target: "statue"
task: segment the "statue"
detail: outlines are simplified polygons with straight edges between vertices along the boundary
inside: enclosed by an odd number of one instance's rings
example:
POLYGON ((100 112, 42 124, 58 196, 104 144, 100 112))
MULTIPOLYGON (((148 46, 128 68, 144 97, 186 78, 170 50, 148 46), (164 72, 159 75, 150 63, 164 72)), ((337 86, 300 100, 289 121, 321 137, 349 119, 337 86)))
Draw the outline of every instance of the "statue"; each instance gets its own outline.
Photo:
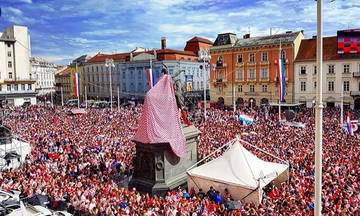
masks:
MULTIPOLYGON (((184 123, 190 126, 191 124, 187 119, 185 102, 184 97, 184 89, 185 91, 184 85, 181 79, 182 78, 176 78, 183 72, 185 72, 185 70, 180 70, 173 75, 171 75, 172 78, 174 83, 175 95, 177 106, 181 111, 181 115, 184 121, 184 123)), ((166 65, 163 64, 164 68, 162 69, 162 73, 164 74, 168 74, 168 70, 166 65)))

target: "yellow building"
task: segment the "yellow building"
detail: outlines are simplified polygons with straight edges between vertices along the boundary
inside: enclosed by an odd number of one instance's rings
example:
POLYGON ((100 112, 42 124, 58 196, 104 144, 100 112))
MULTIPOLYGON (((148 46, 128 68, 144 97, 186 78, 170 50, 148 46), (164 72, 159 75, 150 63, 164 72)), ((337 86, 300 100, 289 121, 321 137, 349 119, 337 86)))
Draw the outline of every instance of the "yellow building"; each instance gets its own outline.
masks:
POLYGON ((84 81, 83 70, 85 63, 89 58, 89 56, 85 55, 83 55, 72 61, 72 62, 69 66, 70 72, 71 70, 70 81, 70 97, 76 99, 75 94, 75 89, 74 76, 77 71, 80 75, 80 101, 81 101, 85 100, 84 81))

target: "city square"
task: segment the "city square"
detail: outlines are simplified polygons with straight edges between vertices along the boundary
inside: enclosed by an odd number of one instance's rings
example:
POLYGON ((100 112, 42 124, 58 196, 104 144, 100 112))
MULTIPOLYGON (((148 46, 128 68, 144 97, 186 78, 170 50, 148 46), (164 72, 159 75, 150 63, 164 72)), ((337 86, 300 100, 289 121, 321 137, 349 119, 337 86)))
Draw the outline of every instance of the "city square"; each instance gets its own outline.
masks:
POLYGON ((355 1, 297 1, 281 2, 259 1, 248 3, 205 1, 209 7, 191 1, 175 2, 142 1, 125 4, 107 0, 98 9, 99 1, 80 2, 76 5, 32 0, 6 1, 0 4, 0 99, 1 103, 0 150, 0 215, 115 215, 172 215, 360 215, 360 88, 360 30, 358 26, 344 26, 360 8, 355 1), (138 9, 156 13, 163 12, 168 21, 152 13, 153 22, 160 25, 153 37, 130 25, 140 22, 129 15, 138 9), (252 10, 263 8, 270 10, 281 6, 289 10, 280 13, 289 16, 296 12, 309 12, 311 21, 296 21, 296 27, 284 21, 280 26, 272 27, 274 21, 287 20, 273 11, 264 16, 275 19, 266 21, 252 10), (208 13, 216 8, 227 12, 227 16, 212 15, 229 22, 229 26, 207 30, 197 23, 203 18, 190 14, 190 8, 208 13), (129 22, 121 24, 122 30, 104 30, 106 23, 119 24, 110 14, 119 15, 115 8, 127 10, 129 22), (40 15, 37 22, 27 15, 35 10, 53 13, 56 9, 65 13, 56 18, 40 15), (264 23, 250 23, 251 27, 236 24, 232 19, 252 16, 264 23), (348 11, 344 19, 329 25, 332 14, 348 11), (182 20, 173 11, 184 13, 193 19, 182 20), (95 20, 88 14, 91 10, 104 18, 95 20), (67 27, 81 21, 84 30, 67 27), (70 12, 72 7, 81 9, 78 14, 70 12), (60 21, 65 21, 56 28, 48 27, 60 21), (69 32, 60 37, 62 27, 69 32), (132 32, 130 39, 122 34, 132 32), (170 27, 173 20, 180 23, 170 27))

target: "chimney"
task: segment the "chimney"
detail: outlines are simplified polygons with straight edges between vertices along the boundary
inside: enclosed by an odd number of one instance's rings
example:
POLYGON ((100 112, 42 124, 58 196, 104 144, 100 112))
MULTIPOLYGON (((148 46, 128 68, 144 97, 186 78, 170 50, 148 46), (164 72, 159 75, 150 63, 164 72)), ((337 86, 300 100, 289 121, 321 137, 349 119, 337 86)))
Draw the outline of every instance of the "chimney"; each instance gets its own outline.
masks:
POLYGON ((243 39, 247 39, 250 38, 250 34, 245 34, 243 37, 243 39))
POLYGON ((162 37, 161 40, 161 49, 166 49, 166 37, 162 37))

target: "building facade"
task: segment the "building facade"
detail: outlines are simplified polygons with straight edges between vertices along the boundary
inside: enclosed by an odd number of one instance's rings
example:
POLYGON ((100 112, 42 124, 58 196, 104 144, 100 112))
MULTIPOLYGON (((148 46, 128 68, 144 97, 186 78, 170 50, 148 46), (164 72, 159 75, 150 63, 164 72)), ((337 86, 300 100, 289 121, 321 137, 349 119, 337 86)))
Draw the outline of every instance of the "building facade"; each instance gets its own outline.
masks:
POLYGON ((55 75, 55 86, 56 94, 55 99, 57 104, 61 104, 64 103, 64 104, 70 99, 72 99, 71 94, 71 83, 70 85, 71 70, 70 68, 66 66, 67 67, 58 67, 56 72, 55 75))
POLYGON ((230 106, 236 103, 237 106, 253 106, 272 103, 278 103, 277 63, 280 53, 280 41, 281 43, 281 58, 284 59, 285 77, 285 99, 288 104, 294 102, 293 93, 293 63, 301 42, 304 36, 302 31, 297 32, 288 32, 281 34, 251 38, 249 34, 244 35, 243 39, 238 39, 236 35, 231 33, 219 34, 211 50, 211 60, 212 70, 210 76, 210 91, 211 101, 218 102, 230 106))
MULTIPOLYGON (((343 96, 343 101, 344 105, 356 109, 360 109, 360 54, 356 53, 340 54, 337 53, 337 36, 323 38, 323 102, 326 107, 340 106, 341 102, 341 96, 343 96)), ((296 57, 294 74, 295 80, 295 102, 304 103, 308 107, 314 107, 316 99, 317 78, 316 55, 316 36, 315 38, 302 40, 298 55, 296 57)))
POLYGON ((49 62, 44 59, 37 57, 32 57, 30 60, 32 71, 32 75, 35 79, 36 80, 35 91, 36 91, 38 96, 48 95, 51 93, 55 93, 55 72, 57 71, 56 66, 54 63, 49 62))
POLYGON ((4 33, 0 33, 0 101, 4 103, 12 104, 17 106, 21 105, 25 102, 33 104, 37 104, 36 103, 35 80, 31 73, 30 60, 31 51, 30 42, 30 36, 28 33, 28 28, 24 26, 9 26, 4 33))
POLYGON ((83 85, 84 79, 83 72, 83 68, 85 64, 90 58, 91 57, 87 55, 83 55, 75 59, 69 64, 68 68, 69 68, 71 72, 70 77, 70 94, 71 98, 76 99, 75 94, 75 90, 74 75, 77 71, 80 75, 80 99, 83 100, 84 98, 84 83, 83 85))
MULTIPOLYGON (((212 42, 206 39, 195 37, 188 41, 185 50, 166 49, 166 39, 162 37, 161 45, 161 49, 149 50, 143 48, 134 50, 128 53, 122 53, 110 55, 100 53, 88 60, 83 69, 84 79, 84 84, 88 94, 89 98, 98 99, 104 99, 109 100, 110 96, 110 67, 105 66, 105 59, 113 59, 114 65, 111 69, 112 91, 113 99, 116 99, 118 92, 121 99, 130 99, 143 100, 146 93, 149 89, 149 85, 147 75, 147 69, 152 68, 155 74, 155 80, 158 81, 161 76, 161 71, 165 65, 171 75, 179 71, 184 71, 176 78, 182 80, 184 84, 188 84, 186 89, 192 92, 203 90, 203 82, 204 84, 203 71, 199 68, 203 63, 199 62, 197 53, 200 48, 212 46, 212 42)), ((209 88, 208 83, 206 88, 209 88)))

